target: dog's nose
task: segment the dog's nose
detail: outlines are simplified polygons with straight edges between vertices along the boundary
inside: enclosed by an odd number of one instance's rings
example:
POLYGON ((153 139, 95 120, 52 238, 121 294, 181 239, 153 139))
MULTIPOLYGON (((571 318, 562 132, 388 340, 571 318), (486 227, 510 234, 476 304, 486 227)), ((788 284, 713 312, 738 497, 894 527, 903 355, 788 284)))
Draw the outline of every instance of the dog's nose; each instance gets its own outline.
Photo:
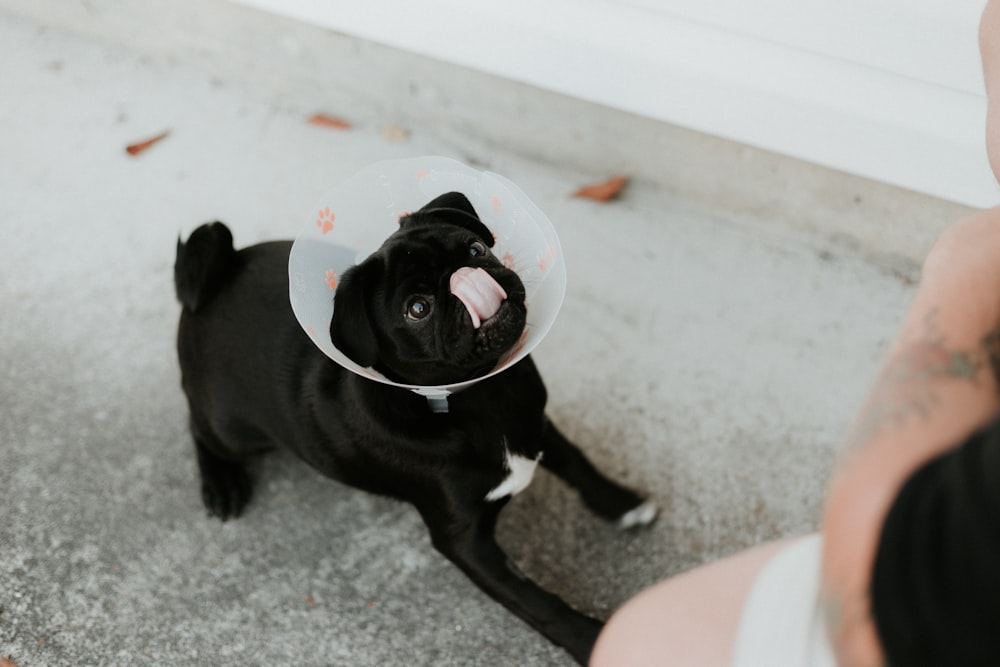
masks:
POLYGON ((507 296, 505 291, 488 272, 481 268, 462 267, 453 273, 450 279, 450 290, 465 306, 471 317, 474 328, 479 328, 482 322, 487 320, 494 316, 507 296))

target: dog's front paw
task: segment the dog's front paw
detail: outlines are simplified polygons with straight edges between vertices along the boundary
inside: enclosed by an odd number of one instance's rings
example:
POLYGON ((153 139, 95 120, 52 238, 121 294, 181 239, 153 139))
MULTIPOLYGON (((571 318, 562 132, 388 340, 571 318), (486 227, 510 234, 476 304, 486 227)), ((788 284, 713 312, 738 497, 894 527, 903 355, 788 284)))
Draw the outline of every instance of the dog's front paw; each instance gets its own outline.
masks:
POLYGON ((242 512, 249 500, 252 492, 251 480, 241 464, 216 462, 211 471, 202 470, 202 482, 201 489, 203 501, 210 515, 215 516, 223 521, 238 517, 242 512))
POLYGON ((651 500, 646 500, 622 515, 616 522, 618 527, 622 529, 629 529, 635 527, 650 525, 656 518, 659 510, 651 500))

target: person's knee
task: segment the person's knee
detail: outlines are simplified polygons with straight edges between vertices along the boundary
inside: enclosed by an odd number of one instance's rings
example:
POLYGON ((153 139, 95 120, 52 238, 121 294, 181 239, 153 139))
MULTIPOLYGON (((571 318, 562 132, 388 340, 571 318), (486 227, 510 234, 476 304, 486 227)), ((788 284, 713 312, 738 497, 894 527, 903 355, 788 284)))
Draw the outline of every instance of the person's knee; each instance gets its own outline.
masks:
POLYGON ((783 540, 762 545, 710 564, 693 569, 654 585, 630 600, 612 617, 599 638, 591 660, 592 667, 650 667, 669 664, 673 667, 724 667, 730 663, 732 649, 744 602, 755 579, 765 564, 791 540, 783 540))
POLYGON ((1000 182, 1000 0, 989 0, 981 17, 978 36, 984 84, 988 99, 985 140, 988 159, 996 179, 1000 182))
POLYGON ((1000 30, 1000 0, 988 0, 981 16, 978 34, 978 39, 984 77, 988 91, 994 72, 994 65, 1000 52, 1000 46, 997 42, 998 30, 1000 30))

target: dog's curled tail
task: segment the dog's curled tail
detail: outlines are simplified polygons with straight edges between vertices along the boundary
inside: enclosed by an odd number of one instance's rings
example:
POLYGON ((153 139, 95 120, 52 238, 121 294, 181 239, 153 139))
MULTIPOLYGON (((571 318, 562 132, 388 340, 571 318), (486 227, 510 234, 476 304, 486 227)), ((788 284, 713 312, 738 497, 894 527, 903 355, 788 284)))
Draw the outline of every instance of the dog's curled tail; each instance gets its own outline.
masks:
POLYGON ((233 239, 230 231, 221 221, 200 225, 189 237, 185 244, 178 237, 174 273, 174 280, 177 297, 184 307, 193 312, 204 306, 227 280, 237 265, 237 255, 233 245, 233 239))

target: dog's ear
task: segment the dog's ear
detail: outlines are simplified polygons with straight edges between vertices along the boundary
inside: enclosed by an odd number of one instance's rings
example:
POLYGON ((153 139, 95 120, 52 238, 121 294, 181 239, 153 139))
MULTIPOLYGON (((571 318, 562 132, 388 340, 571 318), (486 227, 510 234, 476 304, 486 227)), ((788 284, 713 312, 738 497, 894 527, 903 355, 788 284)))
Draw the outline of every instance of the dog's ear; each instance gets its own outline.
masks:
POLYGON ((442 223, 456 225, 472 231, 489 247, 493 247, 495 240, 493 235, 490 231, 481 221, 472 204, 464 194, 454 191, 440 195, 414 213, 400 218, 400 227, 404 228, 417 224, 433 224, 442 223))
POLYGON ((467 197, 463 194, 457 191, 453 191, 440 195, 422 207, 418 212, 425 212, 432 209, 457 209, 470 215, 478 220, 479 217, 473 206, 467 197))
POLYGON ((368 304, 376 281, 383 268, 382 258, 376 256, 368 259, 344 272, 340 278, 334 297, 334 310, 330 325, 330 337, 335 347, 356 363, 365 367, 373 366, 378 361, 378 345, 371 319, 368 304))

